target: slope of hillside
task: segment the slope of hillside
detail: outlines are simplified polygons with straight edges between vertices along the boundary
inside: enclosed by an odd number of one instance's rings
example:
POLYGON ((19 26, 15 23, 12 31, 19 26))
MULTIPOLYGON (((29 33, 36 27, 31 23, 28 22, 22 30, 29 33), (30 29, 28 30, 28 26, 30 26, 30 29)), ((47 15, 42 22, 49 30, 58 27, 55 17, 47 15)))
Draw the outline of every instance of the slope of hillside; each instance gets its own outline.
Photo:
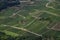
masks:
POLYGON ((29 2, 23 1, 25 2, 21 3, 21 7, 20 5, 7 8, 7 9, 1 11, 0 14, 0 31, 3 32, 4 35, 2 36, 0 36, 0 39, 7 40, 60 40, 60 26, 59 27, 60 21, 60 3, 59 5, 60 1, 58 0, 52 0, 54 1, 50 0, 41 0, 35 1, 37 0, 33 0, 31 1, 27 1, 29 2), (8 39, 10 37, 13 39, 8 39), (35 2, 32 4, 30 3, 35 2), (58 28, 59 30, 57 30, 58 28))

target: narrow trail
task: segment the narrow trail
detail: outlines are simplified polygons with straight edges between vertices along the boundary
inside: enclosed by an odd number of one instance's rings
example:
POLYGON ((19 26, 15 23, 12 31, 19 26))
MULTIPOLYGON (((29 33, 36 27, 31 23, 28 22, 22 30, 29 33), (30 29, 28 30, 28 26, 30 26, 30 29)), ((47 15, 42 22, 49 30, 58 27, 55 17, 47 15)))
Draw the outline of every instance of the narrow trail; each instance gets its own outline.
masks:
POLYGON ((18 29, 23 31, 28 32, 37 36, 42 36, 42 35, 35 33, 24 28, 21 28, 13 26, 7 25, 2 25, 5 26, 9 26, 13 28, 18 29))
POLYGON ((26 27, 30 25, 36 21, 36 19, 35 19, 29 23, 24 27, 26 27))
POLYGON ((8 17, 12 17, 19 13, 21 10, 18 11, 14 13, 10 16, 8 17))
POLYGON ((59 24, 57 23, 51 28, 53 28, 57 25, 59 24))
POLYGON ((43 10, 45 11, 40 11, 43 12, 47 12, 45 13, 49 14, 60 17, 60 15, 47 11, 43 10))
MULTIPOLYGON (((48 4, 47 2, 45 6, 48 8, 55 9, 53 6, 47 6, 52 2, 48 2, 48 4)), ((59 10, 60 10, 60 9, 56 9, 59 10)))
POLYGON ((26 17, 22 15, 18 14, 17 15, 25 19, 26 17))
MULTIPOLYGON (((33 20, 24 27, 26 27, 30 25, 36 21, 37 19, 41 19, 35 16, 31 16, 35 18, 34 20, 33 20)), ((43 14, 39 14, 38 16, 42 15, 43 14)), ((39 10, 38 14, 40 12, 39 10)), ((30 13, 30 15, 31 15, 31 14, 30 13)))
POLYGON ((56 9, 51 6, 47 6, 52 2, 48 2, 45 6, 48 8, 49 8, 56 9))
POLYGON ((25 19, 26 17, 17 13, 21 12, 21 10, 20 10, 18 11, 15 13, 14 13, 10 16, 8 17, 12 17, 16 15, 17 15, 25 19))
MULTIPOLYGON (((45 6, 48 8, 50 8, 55 9, 55 8, 51 6, 47 6, 52 2, 48 2, 48 4, 47 2, 45 6)), ((56 16, 60 16, 60 15, 53 13, 46 11, 44 12, 48 12, 48 13, 56 16)))
POLYGON ((47 29, 51 30, 60 31, 60 29, 48 28, 47 29))
MULTIPOLYGON (((18 11, 14 13, 10 16, 8 17, 14 17, 12 16, 19 15, 17 14, 23 10, 18 10, 18 11)), ((23 11, 25 11, 24 9, 23 11)))
POLYGON ((50 28, 48 26, 47 29, 53 30, 60 31, 60 29, 56 29, 53 27, 57 27, 55 26, 59 24, 57 22, 55 25, 50 28))

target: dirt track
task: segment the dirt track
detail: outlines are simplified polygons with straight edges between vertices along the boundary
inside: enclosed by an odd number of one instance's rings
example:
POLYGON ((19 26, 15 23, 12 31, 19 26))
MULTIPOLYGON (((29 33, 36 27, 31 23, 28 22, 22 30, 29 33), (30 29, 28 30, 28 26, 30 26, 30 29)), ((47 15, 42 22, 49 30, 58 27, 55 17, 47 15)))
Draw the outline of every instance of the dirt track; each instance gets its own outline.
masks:
POLYGON ((9 26, 13 28, 18 29, 23 31, 28 32, 37 36, 43 36, 41 35, 36 33, 28 30, 24 28, 20 28, 18 27, 7 25, 2 25, 6 27, 7 26, 9 26))

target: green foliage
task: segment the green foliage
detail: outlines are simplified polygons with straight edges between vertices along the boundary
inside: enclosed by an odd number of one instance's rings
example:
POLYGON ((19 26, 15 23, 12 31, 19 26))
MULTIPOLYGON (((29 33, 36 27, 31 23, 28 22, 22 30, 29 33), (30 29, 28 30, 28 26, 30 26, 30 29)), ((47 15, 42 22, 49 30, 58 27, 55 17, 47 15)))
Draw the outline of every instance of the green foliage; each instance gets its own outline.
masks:
POLYGON ((7 33, 1 32, 0 33, 0 40, 42 40, 42 37, 38 36, 36 36, 30 35, 32 36, 28 35, 24 36, 19 36, 13 37, 9 35, 5 34, 7 33))

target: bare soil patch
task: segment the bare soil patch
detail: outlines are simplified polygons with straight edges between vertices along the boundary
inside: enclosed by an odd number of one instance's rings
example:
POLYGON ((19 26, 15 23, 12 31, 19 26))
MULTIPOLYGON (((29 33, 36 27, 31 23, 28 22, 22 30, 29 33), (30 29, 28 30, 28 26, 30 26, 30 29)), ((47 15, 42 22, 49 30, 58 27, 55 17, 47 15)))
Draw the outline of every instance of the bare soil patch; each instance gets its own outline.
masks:
POLYGON ((60 31, 60 22, 59 22, 53 27, 51 28, 54 30, 60 31))

